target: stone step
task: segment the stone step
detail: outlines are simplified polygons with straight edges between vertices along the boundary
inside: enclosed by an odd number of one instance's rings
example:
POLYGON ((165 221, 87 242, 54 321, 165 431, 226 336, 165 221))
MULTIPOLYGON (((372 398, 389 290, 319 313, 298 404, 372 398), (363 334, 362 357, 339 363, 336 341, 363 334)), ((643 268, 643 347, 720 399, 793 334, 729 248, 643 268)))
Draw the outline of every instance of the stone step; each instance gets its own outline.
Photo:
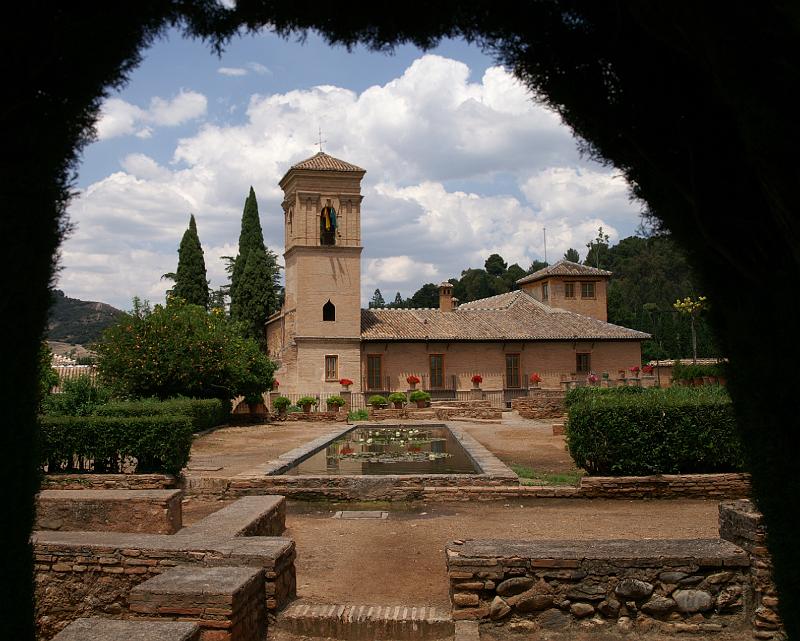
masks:
POLYGON ((448 611, 428 606, 386 606, 315 604, 300 600, 291 605, 277 616, 276 626, 291 633, 316 637, 325 637, 347 641, 371 641, 375 640, 412 641, 438 639, 452 639, 454 632, 454 624, 448 611))

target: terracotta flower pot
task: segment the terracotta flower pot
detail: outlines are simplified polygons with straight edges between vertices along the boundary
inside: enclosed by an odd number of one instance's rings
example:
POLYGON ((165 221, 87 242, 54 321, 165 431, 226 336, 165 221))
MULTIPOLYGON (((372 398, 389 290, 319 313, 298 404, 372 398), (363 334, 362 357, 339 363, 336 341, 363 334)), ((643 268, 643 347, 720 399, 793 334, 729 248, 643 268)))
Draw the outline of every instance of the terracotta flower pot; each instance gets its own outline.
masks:
POLYGON ((340 406, 338 405, 328 405, 326 409, 330 412, 339 412, 340 406))
POLYGON ((302 406, 303 412, 307 414, 311 412, 311 404, 306 404, 302 406))
POLYGON ((394 408, 399 410, 403 408, 403 403, 401 402, 395 402, 394 404, 394 408))
POLYGON ((425 408, 426 406, 426 401, 422 400, 418 400, 420 401, 416 401, 417 408, 425 408))

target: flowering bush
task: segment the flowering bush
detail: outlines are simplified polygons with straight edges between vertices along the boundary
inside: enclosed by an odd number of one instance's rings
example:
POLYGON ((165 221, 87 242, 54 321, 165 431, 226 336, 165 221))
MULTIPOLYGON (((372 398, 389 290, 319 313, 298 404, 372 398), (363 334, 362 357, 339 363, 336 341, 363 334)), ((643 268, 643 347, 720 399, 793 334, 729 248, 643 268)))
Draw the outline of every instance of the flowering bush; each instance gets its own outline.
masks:
POLYGON ((472 383, 476 384, 480 384, 483 380, 482 376, 478 374, 474 374, 471 378, 472 383))
POLYGON ((347 387, 353 384, 352 380, 345 378, 343 378, 339 380, 340 385, 347 387))
POLYGON ((629 368, 629 371, 635 374, 639 373, 640 369, 640 367, 638 366, 633 366, 629 368))
POLYGON ((416 384, 420 383, 420 378, 414 375, 409 375, 406 380, 408 384, 416 384))
POLYGON ((542 378, 541 377, 538 373, 535 373, 530 376, 530 382, 535 384, 541 382, 542 378))
POLYGON ((587 377, 587 381, 592 384, 597 382, 598 381, 598 377, 597 375, 593 373, 589 373, 587 377))

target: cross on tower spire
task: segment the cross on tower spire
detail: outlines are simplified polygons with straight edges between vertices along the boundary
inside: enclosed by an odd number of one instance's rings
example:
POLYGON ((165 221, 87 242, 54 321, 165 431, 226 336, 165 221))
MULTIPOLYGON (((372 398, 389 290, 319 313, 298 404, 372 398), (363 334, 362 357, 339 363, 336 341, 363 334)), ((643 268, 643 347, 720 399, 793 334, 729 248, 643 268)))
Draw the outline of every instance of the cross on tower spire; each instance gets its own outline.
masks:
POLYGON ((324 142, 327 142, 327 140, 323 140, 322 137, 321 131, 321 127, 318 127, 318 141, 319 151, 322 152, 323 148, 322 147, 324 142))

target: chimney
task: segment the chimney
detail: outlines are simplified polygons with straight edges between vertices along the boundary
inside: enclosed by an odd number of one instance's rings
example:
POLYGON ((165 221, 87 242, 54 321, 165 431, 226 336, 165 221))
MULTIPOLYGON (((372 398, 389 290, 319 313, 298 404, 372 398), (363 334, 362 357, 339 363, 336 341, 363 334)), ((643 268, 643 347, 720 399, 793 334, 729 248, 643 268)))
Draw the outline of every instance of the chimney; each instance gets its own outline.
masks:
POLYGON ((449 312, 453 310, 453 301, 452 292, 453 286, 451 282, 444 281, 439 286, 439 310, 442 312, 449 312))

